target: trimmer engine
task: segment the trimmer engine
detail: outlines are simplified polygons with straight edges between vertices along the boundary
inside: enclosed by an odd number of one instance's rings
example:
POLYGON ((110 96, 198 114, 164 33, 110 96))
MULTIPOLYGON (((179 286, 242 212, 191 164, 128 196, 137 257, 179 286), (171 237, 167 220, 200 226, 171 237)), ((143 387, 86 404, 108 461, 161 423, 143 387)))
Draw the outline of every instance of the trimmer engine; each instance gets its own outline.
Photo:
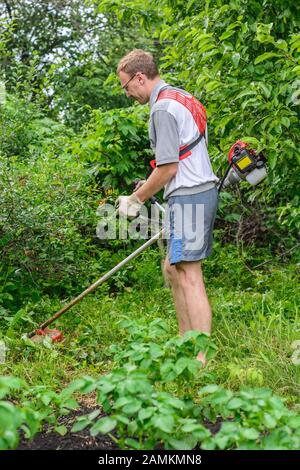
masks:
POLYGON ((242 180, 246 180, 253 186, 257 184, 267 176, 266 161, 265 157, 260 153, 259 155, 255 150, 247 148, 248 144, 239 140, 234 144, 233 144, 228 155, 228 160, 230 165, 224 177, 220 186, 227 187, 233 184, 237 184, 242 180))

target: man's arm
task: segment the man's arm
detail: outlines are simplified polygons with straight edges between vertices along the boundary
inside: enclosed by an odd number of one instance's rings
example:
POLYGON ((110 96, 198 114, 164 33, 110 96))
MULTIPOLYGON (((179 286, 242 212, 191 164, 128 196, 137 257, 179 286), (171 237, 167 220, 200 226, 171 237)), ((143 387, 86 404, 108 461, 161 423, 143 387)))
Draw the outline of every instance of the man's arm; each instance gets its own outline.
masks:
POLYGON ((155 149, 156 167, 146 182, 135 193, 139 199, 143 202, 155 194, 161 189, 176 175, 179 159, 179 135, 176 121, 173 115, 164 110, 156 110, 153 114, 152 118, 155 137, 155 149))
POLYGON ((145 202, 148 199, 155 194, 167 184, 176 174, 178 166, 178 163, 169 163, 156 167, 147 180, 135 193, 138 198, 139 198, 141 202, 145 202))
POLYGON ((172 177, 174 177, 177 171, 178 163, 172 163, 161 165, 154 169, 154 170, 146 182, 135 192, 128 196, 120 196, 116 202, 116 209, 119 216, 123 216, 131 220, 137 217, 139 214, 140 209, 144 202, 159 191, 172 177))
POLYGON ((155 194, 161 189, 176 175, 179 159, 179 139, 176 121, 172 115, 165 111, 157 111, 154 115, 154 124, 156 132, 156 144, 155 149, 156 163, 156 167, 144 184, 129 196, 120 196, 116 203, 117 211, 119 215, 124 216, 131 220, 138 216, 141 207, 145 201, 155 194))

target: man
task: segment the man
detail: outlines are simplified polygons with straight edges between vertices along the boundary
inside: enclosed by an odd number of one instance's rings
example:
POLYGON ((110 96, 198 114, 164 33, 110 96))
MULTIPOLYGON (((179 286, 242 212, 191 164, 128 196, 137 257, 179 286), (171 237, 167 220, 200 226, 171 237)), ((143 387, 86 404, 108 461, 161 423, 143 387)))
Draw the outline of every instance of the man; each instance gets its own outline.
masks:
MULTIPOLYGON (((176 309, 180 336, 189 330, 197 330, 211 334, 212 315, 204 284, 201 267, 201 260, 205 259, 211 252, 213 226, 217 207, 218 194, 216 186, 218 179, 213 173, 207 150, 207 139, 206 116, 203 106, 187 92, 170 86, 161 79, 152 55, 142 50, 136 49, 127 54, 119 63, 117 70, 121 84, 127 96, 143 104, 150 103, 149 135, 152 148, 155 152, 156 162, 151 162, 154 169, 147 181, 130 196, 120 196, 118 203, 119 215, 125 215, 131 218, 137 217, 140 209, 144 202, 164 187, 164 197, 168 203, 168 213, 169 229, 168 252, 164 267, 166 276, 171 285, 176 309)), ((196 358, 205 366, 206 360, 204 354, 201 350, 196 358)))

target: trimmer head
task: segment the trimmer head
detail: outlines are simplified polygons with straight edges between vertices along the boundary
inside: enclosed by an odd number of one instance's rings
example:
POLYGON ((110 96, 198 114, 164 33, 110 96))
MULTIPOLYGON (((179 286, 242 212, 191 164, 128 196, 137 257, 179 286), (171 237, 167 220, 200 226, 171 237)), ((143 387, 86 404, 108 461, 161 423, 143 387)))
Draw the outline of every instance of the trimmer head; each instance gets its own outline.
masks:
POLYGON ((36 334, 30 338, 33 342, 37 343, 42 342, 45 337, 46 337, 50 338, 52 342, 60 342, 64 340, 63 335, 61 331, 57 329, 52 329, 47 328, 43 329, 37 329, 35 332, 36 334))

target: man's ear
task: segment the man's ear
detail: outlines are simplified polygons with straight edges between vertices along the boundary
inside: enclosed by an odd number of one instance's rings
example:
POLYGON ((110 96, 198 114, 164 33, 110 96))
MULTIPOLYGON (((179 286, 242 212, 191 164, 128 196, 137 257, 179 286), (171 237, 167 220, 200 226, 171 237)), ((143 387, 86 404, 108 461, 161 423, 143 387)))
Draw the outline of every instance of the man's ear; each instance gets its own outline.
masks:
POLYGON ((143 73, 139 72, 137 72, 137 77, 139 81, 139 82, 142 86, 145 82, 145 77, 143 73))

